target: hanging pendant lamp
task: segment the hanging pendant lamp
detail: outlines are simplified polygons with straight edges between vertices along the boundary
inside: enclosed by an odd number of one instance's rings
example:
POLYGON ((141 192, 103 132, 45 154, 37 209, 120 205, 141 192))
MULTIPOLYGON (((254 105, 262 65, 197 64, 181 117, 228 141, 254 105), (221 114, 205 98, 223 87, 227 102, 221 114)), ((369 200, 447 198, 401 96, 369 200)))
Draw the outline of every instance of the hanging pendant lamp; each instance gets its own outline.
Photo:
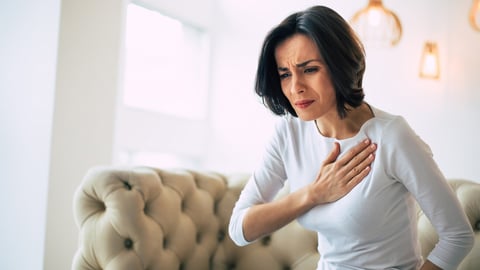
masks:
POLYGON ((390 10, 384 7, 381 0, 369 0, 368 5, 356 13, 355 13, 350 22, 353 28, 359 36, 362 41, 367 45, 371 45, 377 47, 388 47, 397 45, 401 38, 402 34, 402 27, 399 18, 390 10))
POLYGON ((475 30, 480 31, 480 0, 474 0, 473 3, 472 8, 470 12, 470 16, 469 17, 471 26, 475 29, 475 30))

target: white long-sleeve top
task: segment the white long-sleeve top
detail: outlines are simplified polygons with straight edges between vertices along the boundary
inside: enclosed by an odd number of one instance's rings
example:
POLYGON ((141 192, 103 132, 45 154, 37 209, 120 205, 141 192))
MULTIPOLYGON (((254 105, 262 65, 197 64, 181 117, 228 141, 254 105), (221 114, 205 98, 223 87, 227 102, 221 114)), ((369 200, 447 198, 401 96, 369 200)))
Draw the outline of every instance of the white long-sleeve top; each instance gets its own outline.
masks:
POLYGON ((419 138, 402 117, 392 115, 373 107, 374 117, 366 122, 355 136, 344 141, 322 136, 318 131, 313 120, 306 122, 294 117, 284 117, 277 125, 262 162, 252 175, 241 194, 233 210, 229 227, 230 236, 237 245, 245 245, 249 243, 245 240, 242 227, 244 216, 251 206, 271 201, 288 179, 291 193, 314 181, 324 160, 336 141, 340 143, 342 154, 362 140, 369 137, 377 146, 376 157, 368 176, 344 197, 335 202, 316 206, 297 219, 305 227, 318 233, 318 250, 321 256, 317 269, 418 269, 422 263, 417 235, 416 200, 439 234, 439 241, 427 259, 443 269, 455 269, 473 246, 473 233, 465 214, 443 175, 434 161, 429 147, 419 138))

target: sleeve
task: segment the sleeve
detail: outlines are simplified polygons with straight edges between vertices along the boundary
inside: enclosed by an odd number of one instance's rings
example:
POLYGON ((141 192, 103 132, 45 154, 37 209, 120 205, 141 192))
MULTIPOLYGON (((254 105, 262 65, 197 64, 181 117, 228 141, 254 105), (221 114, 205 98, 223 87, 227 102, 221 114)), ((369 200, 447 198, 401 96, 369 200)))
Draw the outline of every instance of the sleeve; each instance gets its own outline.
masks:
POLYGON ((272 201, 281 188, 284 186, 286 175, 282 157, 282 149, 284 139, 281 134, 284 127, 283 121, 276 125, 274 134, 267 145, 260 166, 255 170, 242 191, 233 209, 229 224, 229 234, 234 243, 240 246, 246 245, 250 243, 245 239, 243 231, 243 222, 245 215, 251 206, 267 202, 272 201))
POLYGON ((383 137, 383 145, 387 145, 387 155, 391 167, 387 173, 392 177, 403 183, 404 185, 415 198, 422 210, 435 228, 439 236, 439 241, 426 259, 443 269, 456 269, 463 259, 471 250, 474 241, 472 229, 458 200, 433 158, 433 155, 428 145, 420 139, 402 117, 397 117, 387 128, 383 137))

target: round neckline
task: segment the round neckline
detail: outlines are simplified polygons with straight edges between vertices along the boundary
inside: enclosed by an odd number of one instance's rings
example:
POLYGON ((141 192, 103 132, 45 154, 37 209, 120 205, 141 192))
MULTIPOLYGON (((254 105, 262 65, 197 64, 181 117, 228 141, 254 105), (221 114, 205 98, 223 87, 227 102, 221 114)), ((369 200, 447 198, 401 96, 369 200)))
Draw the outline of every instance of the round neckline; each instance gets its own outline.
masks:
POLYGON ((364 133, 363 131, 366 127, 367 126, 376 119, 377 119, 378 111, 376 108, 367 103, 366 103, 373 115, 373 117, 372 117, 363 123, 360 128, 356 134, 350 137, 343 139, 336 139, 338 138, 324 136, 318 129, 315 120, 311 121, 316 134, 327 140, 334 142, 347 142, 351 140, 357 139, 360 135, 364 133))

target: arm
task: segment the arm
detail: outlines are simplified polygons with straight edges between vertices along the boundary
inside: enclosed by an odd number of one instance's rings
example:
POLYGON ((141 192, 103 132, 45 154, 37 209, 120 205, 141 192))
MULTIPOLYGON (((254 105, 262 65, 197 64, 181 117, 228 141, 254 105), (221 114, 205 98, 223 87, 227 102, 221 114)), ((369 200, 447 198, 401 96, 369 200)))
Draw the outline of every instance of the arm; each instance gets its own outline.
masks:
POLYGON ((443 270, 431 262, 427 260, 425 262, 420 269, 421 270, 443 270))
POLYGON ((250 242, 274 231, 284 226, 317 205, 336 201, 345 195, 362 180, 370 171, 370 165, 374 159, 373 153, 376 149, 376 145, 371 143, 370 140, 366 140, 354 147, 346 154, 337 160, 340 153, 340 146, 336 143, 332 151, 323 163, 315 181, 309 185, 285 196, 278 200, 252 205, 245 213, 243 220, 242 227, 243 235, 246 241, 250 242))
POLYGON ((391 123, 391 127, 385 133, 382 145, 389 145, 394 147, 386 147, 382 149, 388 149, 386 155, 391 161, 389 171, 392 178, 396 179, 404 185, 414 197, 422 210, 428 218, 438 234, 440 240, 428 256, 423 269, 430 269, 435 266, 439 269, 455 269, 469 252, 473 245, 473 231, 457 198, 435 162, 430 148, 416 135, 403 118, 399 118, 391 123))

